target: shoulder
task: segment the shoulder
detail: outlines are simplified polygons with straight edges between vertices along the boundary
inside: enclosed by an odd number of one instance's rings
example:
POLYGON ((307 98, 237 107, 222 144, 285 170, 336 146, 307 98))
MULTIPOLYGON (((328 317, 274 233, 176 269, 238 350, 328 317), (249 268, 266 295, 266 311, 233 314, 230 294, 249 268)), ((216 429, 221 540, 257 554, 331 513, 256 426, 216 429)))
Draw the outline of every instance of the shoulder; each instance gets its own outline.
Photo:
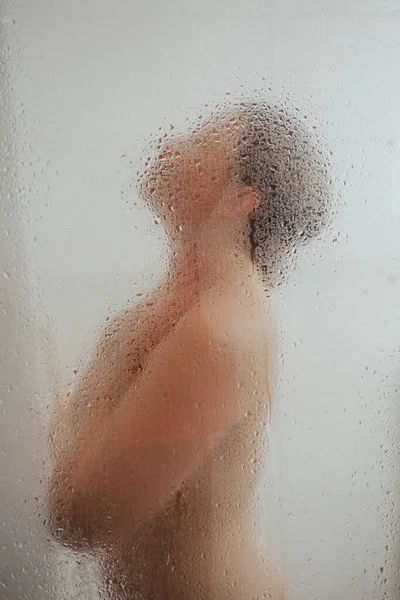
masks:
POLYGON ((203 355, 213 353, 227 346, 227 341, 221 335, 220 329, 215 319, 207 311, 197 308, 193 308, 180 318, 175 327, 171 333, 170 341, 174 343, 185 357, 187 359, 200 351, 203 355))
POLYGON ((223 386, 226 392, 232 392, 232 386, 236 389, 249 370, 249 359, 251 355, 247 342, 238 333, 237 325, 222 306, 216 307, 215 304, 212 308, 202 306, 191 309, 180 319, 165 346, 165 352, 170 360, 176 363, 176 368, 181 373, 191 374, 192 384, 201 382, 202 386, 210 385, 223 386))
POLYGON ((210 375, 214 376, 218 373, 222 377, 228 370, 231 374, 235 368, 238 358, 237 348, 230 336, 226 335, 221 327, 212 314, 202 308, 196 307, 185 313, 155 351, 154 359, 158 358, 169 372, 185 374, 192 376, 201 375, 202 380, 210 375))

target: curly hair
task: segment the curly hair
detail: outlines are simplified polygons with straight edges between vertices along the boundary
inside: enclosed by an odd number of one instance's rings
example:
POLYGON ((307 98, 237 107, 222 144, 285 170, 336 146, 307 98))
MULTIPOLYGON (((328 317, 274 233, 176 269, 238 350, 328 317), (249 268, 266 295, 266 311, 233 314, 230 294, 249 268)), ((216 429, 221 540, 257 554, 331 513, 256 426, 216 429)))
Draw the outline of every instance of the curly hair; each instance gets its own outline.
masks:
POLYGON ((322 144, 304 125, 304 120, 282 108, 261 103, 241 104, 241 111, 245 119, 244 133, 234 157, 234 167, 239 179, 243 184, 255 187, 261 197, 260 205, 251 218, 251 246, 253 259, 260 268, 267 282, 272 283, 281 277, 283 264, 292 259, 297 248, 318 235, 328 224, 331 211, 332 198, 330 182, 330 172, 331 168, 322 144))

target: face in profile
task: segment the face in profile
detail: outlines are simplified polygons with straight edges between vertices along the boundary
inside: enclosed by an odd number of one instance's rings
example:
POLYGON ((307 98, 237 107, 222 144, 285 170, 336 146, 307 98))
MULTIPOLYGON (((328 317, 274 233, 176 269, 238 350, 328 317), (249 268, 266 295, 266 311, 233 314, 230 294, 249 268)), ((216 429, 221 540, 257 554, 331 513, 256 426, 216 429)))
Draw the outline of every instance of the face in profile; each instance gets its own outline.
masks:
POLYGON ((232 198, 236 197, 238 190, 244 185, 235 177, 234 158, 244 126, 239 116, 231 116, 207 122, 186 136, 170 138, 164 142, 158 155, 153 161, 142 182, 141 189, 145 199, 153 211, 159 216, 168 220, 174 215, 186 222, 201 224, 207 220, 220 201, 229 191, 232 198))
POLYGON ((253 259, 259 268, 267 285, 275 285, 281 278, 285 266, 292 263, 296 249, 316 237, 325 228, 331 217, 332 196, 330 183, 332 175, 325 148, 300 117, 286 108, 251 102, 217 110, 216 116, 206 121, 202 121, 187 134, 166 136, 159 140, 157 153, 140 180, 140 192, 154 213, 163 223, 170 235, 181 228, 191 232, 205 224, 211 224, 216 236, 232 224, 241 225, 247 231, 250 224, 249 242, 253 259))

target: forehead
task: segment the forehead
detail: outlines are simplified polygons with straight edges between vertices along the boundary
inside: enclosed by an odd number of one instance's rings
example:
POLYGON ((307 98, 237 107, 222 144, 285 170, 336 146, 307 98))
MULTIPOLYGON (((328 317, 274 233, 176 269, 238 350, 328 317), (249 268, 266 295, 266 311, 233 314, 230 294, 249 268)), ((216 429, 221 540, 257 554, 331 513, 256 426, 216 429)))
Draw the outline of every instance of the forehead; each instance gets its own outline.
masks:
POLYGON ((181 186, 186 182, 196 181, 196 185, 203 186, 212 182, 222 184, 237 175, 235 157, 245 136, 245 132, 247 125, 245 116, 242 111, 236 111, 232 110, 200 121, 186 133, 174 133, 166 135, 158 147, 157 152, 153 158, 143 179, 144 183, 143 189, 150 182, 152 188, 167 189, 177 185, 181 186))
POLYGON ((232 167, 232 158, 238 150, 245 133, 246 121, 243 111, 236 111, 232 111, 214 115, 210 118, 200 121, 185 134, 175 134, 166 137, 153 164, 153 170, 162 170, 164 177, 166 174, 180 176, 189 169, 192 171, 195 166, 195 171, 205 174, 205 170, 224 171, 232 167))
POLYGON ((217 145, 222 144, 229 145, 233 145, 237 144, 243 135, 246 124, 245 117, 242 111, 232 111, 228 113, 222 113, 212 117, 202 123, 193 130, 193 139, 196 144, 201 145, 217 145))
POLYGON ((170 147, 180 154, 180 157, 188 159, 192 158, 204 161, 220 158, 229 158, 238 148, 243 137, 246 124, 243 114, 236 112, 232 112, 228 114, 219 115, 201 123, 195 127, 186 135, 175 139, 170 147))

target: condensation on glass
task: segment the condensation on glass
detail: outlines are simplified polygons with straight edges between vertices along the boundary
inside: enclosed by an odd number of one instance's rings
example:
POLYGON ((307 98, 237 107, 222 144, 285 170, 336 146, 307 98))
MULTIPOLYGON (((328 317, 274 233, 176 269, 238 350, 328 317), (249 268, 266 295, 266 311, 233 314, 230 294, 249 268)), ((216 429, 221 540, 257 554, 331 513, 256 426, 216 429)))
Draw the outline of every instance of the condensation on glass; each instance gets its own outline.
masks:
POLYGON ((5 3, 2 9, 1 201, 2 451, 2 523, 1 598, 20 598, 183 598, 211 600, 257 598, 307 600, 311 597, 394 600, 398 597, 397 462, 398 249, 398 113, 396 103, 396 7, 370 0, 355 5, 282 2, 275 6, 238 1, 198 5, 176 0, 170 4, 75 2, 62 6, 43 0, 39 4, 5 3))

